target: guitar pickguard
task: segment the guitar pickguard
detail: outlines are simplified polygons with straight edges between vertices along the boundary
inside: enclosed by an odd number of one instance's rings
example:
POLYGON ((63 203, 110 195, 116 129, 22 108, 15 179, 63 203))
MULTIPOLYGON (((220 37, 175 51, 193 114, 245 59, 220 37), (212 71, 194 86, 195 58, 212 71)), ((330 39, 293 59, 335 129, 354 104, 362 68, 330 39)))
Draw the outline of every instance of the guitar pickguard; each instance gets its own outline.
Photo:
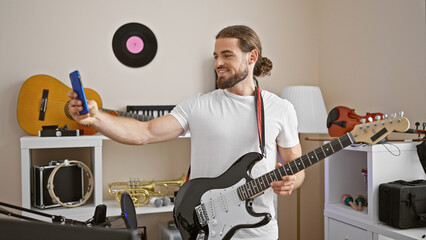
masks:
POLYGON ((208 191, 202 195, 200 207, 202 206, 203 212, 198 214, 205 214, 204 218, 209 230, 209 239, 221 239, 228 234, 229 231, 236 227, 240 228, 240 225, 252 225, 261 221, 264 217, 257 217, 252 215, 247 211, 247 207, 251 208, 251 199, 246 207, 246 201, 241 201, 237 194, 237 187, 243 185, 246 181, 245 179, 241 179, 238 183, 230 187, 223 189, 215 189, 208 191))

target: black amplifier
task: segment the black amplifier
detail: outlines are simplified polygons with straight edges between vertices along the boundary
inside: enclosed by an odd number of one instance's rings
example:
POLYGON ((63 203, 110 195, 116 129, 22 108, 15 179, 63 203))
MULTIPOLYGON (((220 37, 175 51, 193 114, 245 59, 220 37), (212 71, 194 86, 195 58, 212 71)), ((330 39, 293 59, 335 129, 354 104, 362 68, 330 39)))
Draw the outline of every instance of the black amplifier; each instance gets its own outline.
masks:
MULTIPOLYGON (((59 198, 61 202, 73 204, 80 202, 84 196, 84 169, 77 164, 72 163, 59 168, 54 177, 53 182, 55 195, 59 198)), ((33 206, 42 209, 61 206, 53 201, 49 194, 47 184, 50 175, 56 166, 62 163, 64 161, 50 161, 48 165, 33 165, 33 206)))
POLYGON ((379 220, 395 227, 400 228, 426 227, 426 180, 420 179, 415 181, 407 182, 402 180, 381 184, 379 186, 379 220))

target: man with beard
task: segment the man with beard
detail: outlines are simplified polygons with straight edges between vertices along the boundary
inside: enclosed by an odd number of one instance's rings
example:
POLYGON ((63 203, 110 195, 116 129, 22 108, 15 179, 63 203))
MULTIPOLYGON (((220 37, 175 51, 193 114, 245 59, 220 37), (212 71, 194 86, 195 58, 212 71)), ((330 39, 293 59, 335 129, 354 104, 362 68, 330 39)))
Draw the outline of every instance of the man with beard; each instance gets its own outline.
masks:
MULTIPOLYGON (((261 91, 261 97, 263 101, 265 146, 262 151, 257 115, 254 76, 259 77, 269 75, 272 68, 272 61, 262 56, 262 50, 259 38, 250 27, 238 25, 228 27, 219 32, 216 38, 214 53, 218 90, 205 94, 199 94, 179 103, 170 114, 154 119, 148 122, 140 122, 129 118, 117 117, 103 112, 97 108, 96 102, 89 101, 90 114, 78 115, 82 108, 75 92, 70 91, 67 95, 71 98, 69 112, 79 124, 89 124, 106 136, 120 143, 141 145, 172 140, 176 138, 184 132, 191 131, 191 179, 206 177, 210 178, 217 177, 222 174, 239 158, 243 155, 250 152, 263 152, 264 158, 254 165, 251 171, 251 176, 256 178, 280 166, 277 162, 277 152, 285 163, 301 156, 301 150, 298 137, 296 113, 291 103, 267 91, 261 91)), ((278 239, 278 228, 275 216, 275 210, 273 201, 274 193, 283 196, 289 196, 293 190, 300 186, 304 179, 304 170, 293 175, 283 176, 281 181, 271 182, 271 187, 262 194, 254 199, 253 210, 259 213, 269 212, 273 216, 268 224, 254 228, 242 228, 235 233, 232 239, 250 239, 265 240, 278 239)))

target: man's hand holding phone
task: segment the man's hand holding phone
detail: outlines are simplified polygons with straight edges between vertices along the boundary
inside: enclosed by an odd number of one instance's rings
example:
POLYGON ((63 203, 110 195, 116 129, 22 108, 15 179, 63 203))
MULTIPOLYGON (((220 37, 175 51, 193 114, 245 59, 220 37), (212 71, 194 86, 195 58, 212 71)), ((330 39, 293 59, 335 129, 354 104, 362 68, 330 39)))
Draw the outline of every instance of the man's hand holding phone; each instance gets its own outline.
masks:
POLYGON ((97 104, 94 100, 87 101, 79 72, 80 71, 75 71, 70 74, 70 78, 73 89, 73 91, 69 91, 67 95, 71 100, 69 101, 68 110, 69 113, 73 118, 76 121, 80 124, 86 125, 90 125, 94 121, 93 117, 97 114, 99 110, 98 109, 97 104))

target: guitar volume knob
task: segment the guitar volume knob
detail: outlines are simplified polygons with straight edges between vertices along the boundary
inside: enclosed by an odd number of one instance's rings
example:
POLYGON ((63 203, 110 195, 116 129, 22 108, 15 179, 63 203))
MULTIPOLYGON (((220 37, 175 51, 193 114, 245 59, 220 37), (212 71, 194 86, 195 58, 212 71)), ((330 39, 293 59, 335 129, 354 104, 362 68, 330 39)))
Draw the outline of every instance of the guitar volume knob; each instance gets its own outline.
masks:
POLYGON ((216 226, 218 222, 217 221, 216 219, 213 219, 211 222, 212 225, 216 226))

